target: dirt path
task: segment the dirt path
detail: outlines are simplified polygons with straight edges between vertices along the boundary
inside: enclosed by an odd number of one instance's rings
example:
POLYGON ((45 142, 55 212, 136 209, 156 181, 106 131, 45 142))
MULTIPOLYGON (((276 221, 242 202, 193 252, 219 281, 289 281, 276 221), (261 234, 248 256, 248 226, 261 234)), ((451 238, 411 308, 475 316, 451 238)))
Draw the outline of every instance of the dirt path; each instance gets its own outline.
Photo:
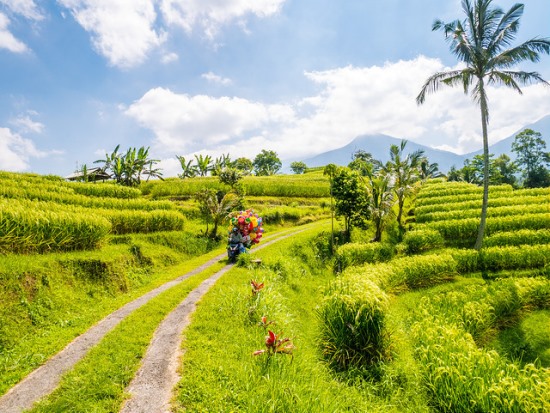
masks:
MULTIPOLYGON (((148 349, 142 361, 142 365, 127 390, 132 396, 121 409, 121 413, 165 413, 170 412, 170 403, 172 396, 172 391, 179 381, 178 368, 180 364, 182 336, 183 331, 190 323, 190 317, 196 308, 196 304, 205 293, 214 285, 216 281, 230 269, 233 265, 228 265, 221 270, 203 282, 194 290, 164 319, 155 332, 148 349)), ((292 234, 279 237, 275 240, 266 243, 255 248, 255 251, 302 231, 298 231, 292 234)))
POLYGON ((201 272, 226 257, 226 252, 213 258, 196 268, 181 276, 154 289, 117 310, 106 317, 70 343, 62 350, 12 388, 0 398, 0 413, 18 413, 31 408, 35 402, 52 392, 58 385, 63 374, 69 370, 81 359, 108 333, 116 327, 123 319, 158 295, 180 283, 190 277, 201 272))

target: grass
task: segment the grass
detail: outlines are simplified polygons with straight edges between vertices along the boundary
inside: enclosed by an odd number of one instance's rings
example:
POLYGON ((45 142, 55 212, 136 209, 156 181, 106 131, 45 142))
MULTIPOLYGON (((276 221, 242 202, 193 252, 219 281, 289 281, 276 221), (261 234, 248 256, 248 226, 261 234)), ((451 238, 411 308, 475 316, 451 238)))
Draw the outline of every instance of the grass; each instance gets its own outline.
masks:
POLYGON ((52 254, 45 256, 14 256, 0 257, 1 296, 0 316, 3 322, 0 328, 0 395, 8 389, 100 319, 139 296, 224 252, 225 247, 219 248, 193 257, 200 249, 209 247, 188 246, 188 254, 182 251, 174 252, 171 248, 145 243, 142 236, 119 239, 120 244, 112 245, 102 251, 65 254, 52 254), (71 261, 88 262, 93 261, 116 266, 105 279, 95 279, 85 272, 73 271, 71 261), (149 265, 143 266, 145 262, 131 262, 136 257, 128 251, 132 246, 149 265))
POLYGON ((236 268, 231 276, 222 278, 201 302, 185 335, 184 347, 186 351, 182 368, 184 375, 179 385, 176 411, 194 411, 315 412, 349 411, 414 412, 428 411, 415 390, 400 388, 398 373, 383 383, 371 383, 356 375, 336 375, 322 362, 318 340, 319 322, 315 315, 323 295, 323 288, 334 276, 329 268, 315 267, 304 268, 302 261, 292 257, 293 244, 298 242, 302 251, 310 244, 311 233, 304 233, 257 253, 262 259, 262 267, 236 268), (253 357, 252 352, 263 348, 266 332, 257 324, 264 315, 276 323, 270 326, 275 332, 291 339, 296 348, 293 355, 277 354, 268 359, 264 355, 253 357), (249 282, 251 278, 265 283, 258 303, 252 300, 249 282))

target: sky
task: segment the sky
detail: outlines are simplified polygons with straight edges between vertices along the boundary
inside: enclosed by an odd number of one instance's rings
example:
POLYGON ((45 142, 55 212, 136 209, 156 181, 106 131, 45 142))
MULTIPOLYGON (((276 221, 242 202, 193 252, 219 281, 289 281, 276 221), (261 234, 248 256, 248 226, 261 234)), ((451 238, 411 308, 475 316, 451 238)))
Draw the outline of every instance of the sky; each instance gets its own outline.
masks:
MULTIPOLYGON (((359 135, 379 133, 462 154, 481 149, 481 127, 479 109, 460 88, 445 88, 432 95, 419 107, 415 100, 425 80, 434 73, 459 67, 441 32, 430 30, 435 19, 450 21, 464 18, 459 0, 18 0, 0 0, 0 170, 67 176, 85 164, 91 167, 119 144, 121 152, 132 147, 149 147, 151 159, 157 159, 165 177, 175 176, 182 171, 176 156, 192 159, 196 154, 253 158, 264 149, 275 151, 284 163, 305 159, 346 145, 359 135)), ((488 89, 490 109, 489 144, 495 143, 550 113, 550 88, 539 84, 524 86, 522 95, 503 87, 488 89)), ((536 37, 550 37, 550 0, 523 0, 525 7, 515 44, 536 37)), ((516 69, 537 72, 550 81, 550 56, 544 54, 538 64, 524 63, 516 69)), ((516 2, 507 0, 494 0, 493 4, 507 10, 516 2)))

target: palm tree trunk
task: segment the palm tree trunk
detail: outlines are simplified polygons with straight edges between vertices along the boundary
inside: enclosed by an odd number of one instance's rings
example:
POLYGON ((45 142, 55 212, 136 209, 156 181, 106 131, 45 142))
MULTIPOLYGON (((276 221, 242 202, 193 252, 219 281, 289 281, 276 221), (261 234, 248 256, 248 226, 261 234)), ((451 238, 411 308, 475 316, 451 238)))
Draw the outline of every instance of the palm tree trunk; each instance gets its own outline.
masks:
POLYGON ((482 123, 483 145, 483 163, 484 161, 483 169, 484 173, 483 182, 483 195, 482 206, 479 229, 478 228, 478 233, 474 248, 479 251, 482 247, 483 240, 485 231, 488 202, 489 171, 489 160, 488 137, 487 127, 488 123, 488 106, 482 79, 480 79, 480 102, 482 123))

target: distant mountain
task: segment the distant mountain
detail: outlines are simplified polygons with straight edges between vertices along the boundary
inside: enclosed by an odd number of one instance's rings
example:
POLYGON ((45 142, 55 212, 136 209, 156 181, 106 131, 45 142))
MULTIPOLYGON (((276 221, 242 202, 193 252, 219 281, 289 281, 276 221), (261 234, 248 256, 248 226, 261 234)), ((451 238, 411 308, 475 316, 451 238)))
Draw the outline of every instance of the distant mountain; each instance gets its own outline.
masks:
MULTIPOLYGON (((303 161, 308 167, 323 166, 331 163, 344 166, 350 164, 354 152, 358 150, 363 150, 371 154, 374 158, 384 162, 389 161, 389 149, 391 144, 399 145, 402 139, 382 134, 376 134, 374 135, 362 135, 357 137, 351 142, 341 148, 319 154, 303 161)), ((453 165, 458 168, 462 167, 465 159, 470 159, 474 156, 482 153, 482 150, 461 155, 448 151, 431 148, 414 142, 409 140, 404 153, 410 153, 419 149, 424 151, 424 155, 427 156, 431 163, 438 163, 440 171, 446 173, 453 165)), ((525 129, 529 128, 541 133, 543 138, 547 143, 547 149, 550 150, 550 114, 535 123, 525 126, 509 137, 502 140, 489 147, 490 153, 498 156, 504 153, 514 159, 515 155, 511 150, 511 145, 516 135, 525 129)), ((289 166, 291 161, 287 161, 289 166)))

